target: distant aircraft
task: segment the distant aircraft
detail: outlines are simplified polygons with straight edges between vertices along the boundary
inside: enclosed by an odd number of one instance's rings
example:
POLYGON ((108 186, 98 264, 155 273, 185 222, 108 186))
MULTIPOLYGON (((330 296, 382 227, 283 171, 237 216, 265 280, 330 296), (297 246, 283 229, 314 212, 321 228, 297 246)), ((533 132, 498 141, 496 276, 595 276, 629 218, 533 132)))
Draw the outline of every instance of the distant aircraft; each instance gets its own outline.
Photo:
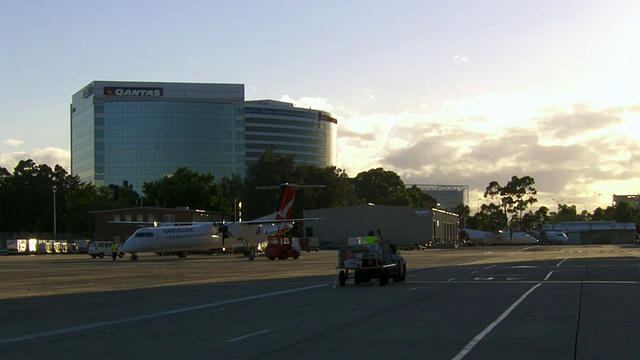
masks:
POLYGON ((515 232, 498 230, 490 232, 464 228, 459 229, 459 237, 465 238, 469 241, 473 243, 487 245, 505 244, 524 245, 529 245, 538 244, 538 239, 523 231, 515 232))
POLYGON ((299 219, 291 219, 291 215, 296 191, 301 188, 316 188, 325 187, 321 185, 307 185, 283 184, 275 187, 260 187, 264 189, 282 189, 281 194, 275 213, 250 221, 240 221, 227 224, 219 224, 212 222, 177 224, 166 226, 154 226, 141 228, 135 231, 123 245, 123 250, 131 255, 132 260, 138 260, 138 253, 145 252, 165 252, 174 253, 182 258, 186 257, 188 251, 208 249, 225 249, 225 238, 230 237, 239 241, 250 250, 259 250, 261 245, 265 243, 269 236, 280 236, 290 230, 296 221, 313 220, 318 220, 318 218, 299 219))
POLYGON ((558 244, 560 245, 565 244, 569 241, 568 237, 565 232, 559 231, 542 231, 531 229, 530 223, 526 217, 523 220, 522 227, 525 232, 538 239, 540 243, 547 244, 558 244))
POLYGON ((544 231, 530 230, 529 233, 539 239, 540 242, 546 244, 554 244, 561 245, 565 244, 569 241, 568 237, 564 232, 558 231, 544 231))

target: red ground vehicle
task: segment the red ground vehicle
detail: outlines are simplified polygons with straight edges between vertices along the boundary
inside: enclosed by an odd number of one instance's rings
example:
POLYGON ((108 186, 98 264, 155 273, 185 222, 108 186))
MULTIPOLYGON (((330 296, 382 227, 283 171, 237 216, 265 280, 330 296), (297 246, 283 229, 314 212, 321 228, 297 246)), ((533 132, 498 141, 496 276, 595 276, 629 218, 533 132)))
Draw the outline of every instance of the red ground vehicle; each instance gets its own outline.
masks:
POLYGON ((270 260, 273 260, 277 258, 280 260, 285 260, 290 257, 294 259, 298 259, 300 252, 300 248, 293 242, 291 238, 287 237, 268 237, 268 244, 264 252, 265 256, 270 260))

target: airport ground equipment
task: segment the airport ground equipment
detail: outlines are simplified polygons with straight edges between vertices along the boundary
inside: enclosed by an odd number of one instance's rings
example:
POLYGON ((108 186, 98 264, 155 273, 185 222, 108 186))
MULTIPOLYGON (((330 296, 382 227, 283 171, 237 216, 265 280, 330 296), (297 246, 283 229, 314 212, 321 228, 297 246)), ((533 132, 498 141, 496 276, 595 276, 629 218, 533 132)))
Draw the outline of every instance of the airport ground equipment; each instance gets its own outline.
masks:
POLYGON ((269 237, 267 245, 264 252, 265 256, 270 260, 275 260, 276 258, 280 260, 285 260, 290 257, 294 259, 298 259, 300 254, 301 250, 298 244, 288 237, 269 237))
MULTIPOLYGON (((112 242, 108 241, 95 241, 90 243, 88 253, 94 260, 97 257, 101 259, 105 257, 111 257, 112 253, 111 248, 112 242)), ((120 243, 117 246, 117 255, 119 258, 123 258, 125 254, 120 243)))
POLYGON ((353 275, 355 285, 366 282, 370 282, 374 278, 378 279, 380 287, 386 285, 391 278, 395 282, 401 282, 405 281, 406 275, 406 261, 399 253, 393 244, 388 241, 382 241, 372 244, 352 244, 339 247, 338 278, 340 286, 345 286, 351 271, 353 275))

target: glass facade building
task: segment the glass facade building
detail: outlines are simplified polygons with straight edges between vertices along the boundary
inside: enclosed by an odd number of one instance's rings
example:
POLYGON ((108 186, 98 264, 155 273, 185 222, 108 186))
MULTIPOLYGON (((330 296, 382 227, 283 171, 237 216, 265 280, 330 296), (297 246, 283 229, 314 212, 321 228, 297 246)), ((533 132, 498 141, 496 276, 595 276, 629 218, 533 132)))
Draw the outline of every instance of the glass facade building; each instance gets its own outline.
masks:
POLYGON ((305 108, 296 108, 293 104, 270 100, 245 101, 245 122, 246 160, 248 165, 255 163, 268 147, 273 147, 274 153, 294 155, 294 162, 298 164, 305 164, 321 166, 336 166, 336 146, 337 120, 329 113, 322 111, 305 108))
POLYGON ((246 168, 244 142, 244 84, 197 84, 95 81, 72 96, 71 113, 71 173, 80 177, 81 181, 101 186, 112 184, 121 185, 125 180, 141 193, 143 183, 158 180, 164 175, 174 173, 178 167, 185 167, 201 173, 212 173, 218 178, 236 173, 244 176, 246 168))
POLYGON ((328 112, 297 108, 292 104, 270 100, 244 101, 244 84, 218 84, 94 81, 72 96, 70 120, 71 137, 71 174, 97 186, 122 185, 125 180, 138 192, 142 192, 143 183, 161 179, 163 175, 174 173, 178 167, 185 167, 201 173, 212 173, 217 179, 234 174, 245 175, 247 167, 258 159, 270 145, 276 153, 294 155, 295 163, 335 167, 337 122, 328 112))

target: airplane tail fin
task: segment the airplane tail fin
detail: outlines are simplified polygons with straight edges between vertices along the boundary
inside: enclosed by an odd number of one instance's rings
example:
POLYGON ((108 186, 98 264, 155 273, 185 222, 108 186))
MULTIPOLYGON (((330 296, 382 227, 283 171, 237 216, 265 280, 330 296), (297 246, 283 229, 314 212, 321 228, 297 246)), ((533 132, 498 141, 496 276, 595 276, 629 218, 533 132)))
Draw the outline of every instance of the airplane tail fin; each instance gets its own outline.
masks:
POLYGON ((298 188, 296 185, 286 184, 281 186, 282 189, 279 201, 278 202, 275 213, 276 213, 276 220, 283 220, 291 218, 296 192, 298 188))
POLYGON ((257 187, 260 189, 281 189, 281 194, 275 210, 275 220, 284 220, 292 218, 293 203, 294 203, 296 193, 298 189, 305 188, 324 188, 324 185, 301 185, 286 183, 279 186, 267 186, 257 187))
POLYGON ((465 226, 464 225, 460 219, 458 222, 458 239, 461 240, 466 240, 468 237, 465 226))

